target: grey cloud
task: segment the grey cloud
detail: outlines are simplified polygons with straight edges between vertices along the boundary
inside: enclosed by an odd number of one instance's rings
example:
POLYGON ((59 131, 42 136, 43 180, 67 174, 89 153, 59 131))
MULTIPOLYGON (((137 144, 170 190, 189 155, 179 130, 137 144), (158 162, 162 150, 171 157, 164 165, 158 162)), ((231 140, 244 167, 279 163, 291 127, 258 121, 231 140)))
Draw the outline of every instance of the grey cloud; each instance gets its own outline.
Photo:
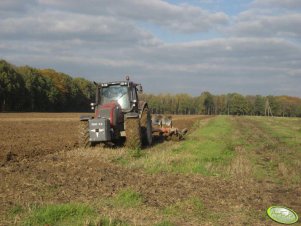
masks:
POLYGON ((297 42, 300 42, 301 32, 299 28, 301 23, 301 1, 297 0, 254 0, 246 11, 242 12, 236 17, 235 17, 232 25, 221 29, 226 35, 234 37, 238 36, 247 37, 276 37, 288 39, 293 39, 297 42))
POLYGON ((301 31, 299 27, 301 23, 301 13, 287 13, 280 15, 258 15, 256 11, 252 11, 247 14, 243 14, 237 18, 236 23, 231 27, 225 29, 227 33, 231 35, 246 36, 246 37, 253 36, 259 36, 280 37, 301 38, 301 31))
POLYGON ((19 12, 24 11, 29 8, 28 7, 33 5, 35 2, 35 0, 28 0, 24 2, 23 0, 1 0, 0 3, 0 10, 4 12, 5 11, 14 11, 19 12))
POLYGON ((160 0, 155 0, 151 1, 145 0, 121 0, 117 1, 105 0, 100 1, 90 0, 85 2, 81 1, 68 0, 64 1, 54 0, 39 0, 39 4, 51 6, 57 9, 70 10, 78 13, 89 14, 103 14, 125 19, 130 19, 135 21, 150 22, 177 32, 196 32, 207 31, 219 25, 223 25, 228 22, 229 18, 224 12, 209 12, 200 8, 188 5, 176 5, 160 0))
POLYGON ((290 9, 301 9, 301 1, 299 0, 256 0, 253 2, 253 6, 257 7, 261 7, 263 6, 268 7, 279 8, 284 7, 290 9))
MULTIPOLYGON (((193 70, 193 65, 208 65, 212 67, 216 67, 222 70, 226 67, 238 68, 244 66, 248 66, 249 70, 253 67, 269 67, 276 68, 284 66, 285 67, 291 67, 294 63, 296 68, 297 66, 296 62, 301 63, 298 56, 301 54, 301 50, 299 45, 281 39, 271 38, 264 39, 260 38, 230 38, 228 39, 221 39, 193 42, 194 43, 161 45, 156 47, 137 50, 133 53, 126 54, 134 57, 137 52, 141 55, 149 62, 156 64, 162 65, 162 62, 167 62, 175 67, 173 70, 178 66, 182 66, 188 70, 193 70)), ((206 67, 202 69, 211 69, 206 67)))
POLYGON ((0 21, 0 27, 1 31, 0 35, 0 39, 31 40, 57 41, 60 40, 87 40, 98 43, 98 45, 107 45, 108 42, 112 44, 120 46, 129 45, 135 45, 139 44, 146 45, 152 45, 159 41, 149 33, 140 29, 125 21, 121 21, 115 18, 102 16, 81 15, 63 12, 52 11, 50 12, 38 12, 34 14, 17 17, 9 17, 0 21))

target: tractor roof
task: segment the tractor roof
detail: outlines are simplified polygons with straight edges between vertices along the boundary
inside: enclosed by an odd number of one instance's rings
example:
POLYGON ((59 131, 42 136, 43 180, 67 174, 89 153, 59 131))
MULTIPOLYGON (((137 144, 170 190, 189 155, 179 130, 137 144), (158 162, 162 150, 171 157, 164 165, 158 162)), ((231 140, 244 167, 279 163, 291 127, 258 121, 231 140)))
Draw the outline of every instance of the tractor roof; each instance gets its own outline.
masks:
POLYGON ((117 82, 112 82, 100 83, 99 85, 102 87, 106 87, 114 85, 118 85, 127 86, 132 82, 122 81, 115 81, 117 82))
POLYGON ((130 80, 129 76, 126 76, 126 81, 119 81, 111 82, 99 83, 99 86, 104 87, 106 87, 116 85, 127 86, 131 85, 135 86, 140 85, 142 84, 137 84, 131 81, 130 80))

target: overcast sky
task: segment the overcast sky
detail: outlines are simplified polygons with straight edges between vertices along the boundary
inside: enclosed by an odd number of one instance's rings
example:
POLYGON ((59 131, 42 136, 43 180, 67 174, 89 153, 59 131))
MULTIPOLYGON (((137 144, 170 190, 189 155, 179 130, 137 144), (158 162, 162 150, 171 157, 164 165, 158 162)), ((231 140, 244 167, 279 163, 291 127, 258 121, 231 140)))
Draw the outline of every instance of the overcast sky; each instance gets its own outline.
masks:
POLYGON ((188 1, 174 0, 84 0, 0 0, 0 57, 16 65, 28 65, 40 68, 52 68, 75 77, 79 76, 99 82, 124 79, 124 75, 129 75, 134 80, 143 84, 146 93, 188 93, 192 95, 198 95, 204 91, 209 91, 215 94, 238 92, 243 94, 282 95, 301 96, 301 0, 192 0, 188 1))

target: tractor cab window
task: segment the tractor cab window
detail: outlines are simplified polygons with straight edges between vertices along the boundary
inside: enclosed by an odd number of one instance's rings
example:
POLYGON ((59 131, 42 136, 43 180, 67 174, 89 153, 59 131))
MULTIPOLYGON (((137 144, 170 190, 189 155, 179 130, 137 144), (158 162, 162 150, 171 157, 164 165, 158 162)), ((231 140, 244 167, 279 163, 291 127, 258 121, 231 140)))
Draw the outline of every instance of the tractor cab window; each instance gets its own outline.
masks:
POLYGON ((132 100, 137 100, 138 99, 136 89, 136 87, 135 87, 131 89, 131 96, 132 100))
POLYGON ((114 85, 113 85, 106 87, 102 87, 100 90, 100 104, 105 104, 113 101, 117 101, 119 105, 120 105, 122 109, 130 109, 130 104, 128 91, 128 87, 126 86, 114 85))

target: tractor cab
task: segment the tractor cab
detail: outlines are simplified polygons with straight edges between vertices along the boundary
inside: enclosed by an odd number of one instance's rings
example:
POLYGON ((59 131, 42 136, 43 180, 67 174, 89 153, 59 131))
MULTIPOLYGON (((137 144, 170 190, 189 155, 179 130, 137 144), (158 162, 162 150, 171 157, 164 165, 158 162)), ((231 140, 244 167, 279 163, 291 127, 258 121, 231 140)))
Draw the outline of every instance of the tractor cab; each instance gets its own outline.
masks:
POLYGON ((117 82, 101 83, 97 85, 96 102, 91 104, 92 109, 97 106, 101 106, 110 103, 114 102, 118 104, 121 108, 122 112, 126 112, 137 111, 138 109, 138 92, 142 92, 142 88, 141 84, 136 84, 130 81, 129 82, 129 77, 127 76, 125 81, 117 82))

